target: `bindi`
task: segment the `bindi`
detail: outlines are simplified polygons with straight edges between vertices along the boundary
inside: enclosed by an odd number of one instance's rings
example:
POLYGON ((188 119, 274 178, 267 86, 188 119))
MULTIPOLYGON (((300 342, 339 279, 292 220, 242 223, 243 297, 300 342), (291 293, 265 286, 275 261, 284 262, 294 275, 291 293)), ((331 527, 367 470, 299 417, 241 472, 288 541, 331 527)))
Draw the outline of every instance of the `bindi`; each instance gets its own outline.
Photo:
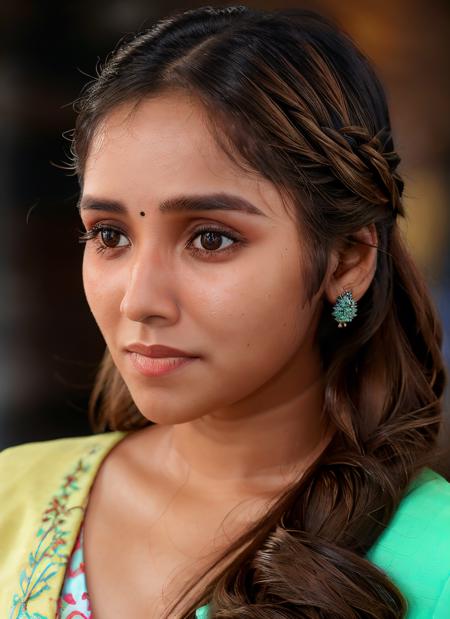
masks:
POLYGON ((145 216, 145 212, 141 211, 140 214, 141 216, 145 216))

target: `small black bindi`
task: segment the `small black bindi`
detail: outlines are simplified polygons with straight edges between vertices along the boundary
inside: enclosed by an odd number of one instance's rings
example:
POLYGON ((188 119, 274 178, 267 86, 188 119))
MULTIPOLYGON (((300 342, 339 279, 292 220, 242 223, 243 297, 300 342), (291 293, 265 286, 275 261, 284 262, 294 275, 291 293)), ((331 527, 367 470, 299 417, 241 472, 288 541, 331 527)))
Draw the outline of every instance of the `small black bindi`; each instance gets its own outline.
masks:
POLYGON ((145 216, 145 212, 141 211, 140 214, 141 216, 145 216))

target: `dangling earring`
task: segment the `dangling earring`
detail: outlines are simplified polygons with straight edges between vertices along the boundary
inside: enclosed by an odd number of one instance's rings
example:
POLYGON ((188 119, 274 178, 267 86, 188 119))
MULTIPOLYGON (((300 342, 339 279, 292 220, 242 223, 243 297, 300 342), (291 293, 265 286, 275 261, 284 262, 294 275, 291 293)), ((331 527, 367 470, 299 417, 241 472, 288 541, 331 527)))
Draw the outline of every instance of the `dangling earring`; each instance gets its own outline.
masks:
POLYGON ((346 290, 338 296, 332 311, 332 315, 338 323, 338 327, 346 327, 348 323, 352 321, 357 314, 357 303, 350 290, 346 290))

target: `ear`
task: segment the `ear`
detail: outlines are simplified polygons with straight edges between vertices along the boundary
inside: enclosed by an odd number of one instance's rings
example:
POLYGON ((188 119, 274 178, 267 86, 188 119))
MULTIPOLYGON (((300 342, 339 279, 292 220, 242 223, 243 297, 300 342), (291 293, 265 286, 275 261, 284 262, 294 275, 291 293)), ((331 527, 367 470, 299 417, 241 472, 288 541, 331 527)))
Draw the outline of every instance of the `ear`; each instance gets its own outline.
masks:
POLYGON ((345 290, 351 290, 354 299, 359 300, 364 294, 370 285, 376 270, 377 262, 377 253, 378 239, 375 225, 371 224, 362 228, 351 235, 351 239, 341 243, 332 252, 327 282, 324 291, 329 302, 334 304, 338 296, 345 290))

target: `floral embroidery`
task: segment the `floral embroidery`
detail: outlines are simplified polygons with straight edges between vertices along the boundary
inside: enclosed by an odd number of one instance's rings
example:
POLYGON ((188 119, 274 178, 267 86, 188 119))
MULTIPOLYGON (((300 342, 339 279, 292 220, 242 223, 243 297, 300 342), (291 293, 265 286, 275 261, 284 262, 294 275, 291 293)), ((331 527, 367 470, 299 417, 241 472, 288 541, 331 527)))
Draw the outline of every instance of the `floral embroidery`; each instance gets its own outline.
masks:
POLYGON ((58 603, 56 619, 90 619, 92 618, 90 602, 88 595, 86 586, 84 557, 83 550, 84 528, 84 521, 80 528, 76 544, 73 551, 66 570, 65 579, 58 603))
POLYGON ((14 594, 9 616, 9 619, 50 619, 37 612, 30 611, 29 606, 32 601, 36 599, 45 591, 50 589, 49 581, 58 573, 60 569, 67 565, 68 554, 63 551, 67 543, 65 538, 70 532, 71 528, 67 525, 67 521, 76 509, 84 511, 84 506, 78 505, 68 506, 69 501, 80 488, 78 484, 82 476, 92 468, 86 461, 89 457, 97 453, 102 447, 98 444, 91 445, 85 457, 79 459, 75 467, 65 478, 57 492, 50 500, 47 508, 42 516, 39 528, 36 535, 38 540, 35 550, 29 554, 27 567, 23 569, 20 575, 20 593, 14 594))

